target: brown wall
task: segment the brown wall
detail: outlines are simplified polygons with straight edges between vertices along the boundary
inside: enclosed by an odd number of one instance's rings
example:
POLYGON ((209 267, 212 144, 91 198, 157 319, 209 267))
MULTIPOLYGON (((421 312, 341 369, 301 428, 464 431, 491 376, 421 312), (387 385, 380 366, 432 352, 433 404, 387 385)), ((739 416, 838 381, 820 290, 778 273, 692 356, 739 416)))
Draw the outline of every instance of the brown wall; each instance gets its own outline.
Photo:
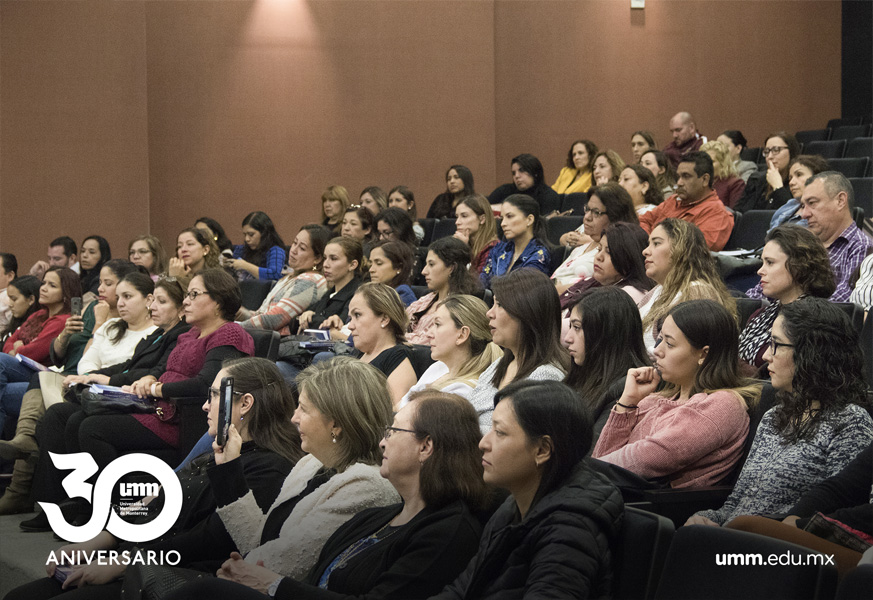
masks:
POLYGON ((570 141, 582 135, 628 156, 629 134, 647 127, 665 144, 668 118, 679 110, 690 110, 707 136, 738 126, 756 146, 768 129, 815 129, 840 112, 840 4, 836 2, 654 1, 643 11, 631 11, 626 0, 522 1, 269 0, 205 2, 83 0, 0 3, 0 248, 15 251, 24 264, 44 256, 46 241, 65 232, 79 240, 90 232, 102 232, 121 256, 130 238, 149 229, 172 247, 176 232, 203 214, 219 219, 236 239, 240 221, 251 209, 267 210, 288 242, 299 226, 318 217, 320 192, 330 184, 344 184, 354 197, 366 185, 410 185, 418 195, 421 214, 443 186, 445 167, 455 162, 471 166, 482 193, 509 179, 509 157, 526 150, 541 157, 550 181, 557 175, 570 141))

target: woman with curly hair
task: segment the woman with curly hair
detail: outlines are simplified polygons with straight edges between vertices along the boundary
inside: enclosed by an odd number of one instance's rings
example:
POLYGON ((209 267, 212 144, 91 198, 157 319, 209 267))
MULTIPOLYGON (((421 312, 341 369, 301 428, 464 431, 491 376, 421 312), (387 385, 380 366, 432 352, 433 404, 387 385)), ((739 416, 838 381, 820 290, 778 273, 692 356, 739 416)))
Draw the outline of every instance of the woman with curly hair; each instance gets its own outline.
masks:
POLYGON ((854 458, 859 450, 873 442, 873 421, 866 410, 866 385, 863 379, 863 355, 859 345, 859 335, 843 311, 824 299, 810 297, 785 305, 774 323, 765 358, 779 404, 765 413, 755 436, 750 453, 732 493, 721 509, 701 511, 692 516, 686 524, 723 525, 737 516, 786 513, 809 488, 836 474, 854 458))
POLYGON ((597 151, 592 164, 594 185, 601 185, 610 182, 617 182, 620 174, 626 165, 618 153, 610 149, 597 151))
POLYGON ((580 139, 572 143, 567 156, 566 165, 562 168, 556 181, 551 187, 557 194, 583 193, 588 191, 592 184, 592 176, 594 160, 598 150, 597 145, 588 140, 580 139))
POLYGON ((771 304, 753 313, 740 335, 740 359, 757 370, 765 364, 764 355, 769 346, 770 332, 773 324, 783 307, 805 296, 828 298, 833 294, 836 286, 827 251, 817 237, 807 229, 798 225, 782 225, 770 231, 767 235, 762 257, 763 264, 758 271, 764 295, 772 300, 771 304))
POLYGON ((667 218, 653 229, 649 237, 649 246, 642 252, 645 259, 646 275, 657 283, 638 303, 644 331, 644 338, 648 353, 652 353, 663 322, 671 308, 680 302, 693 299, 713 299, 723 306, 737 319, 736 302, 727 290, 701 231, 693 224, 680 219, 667 218))

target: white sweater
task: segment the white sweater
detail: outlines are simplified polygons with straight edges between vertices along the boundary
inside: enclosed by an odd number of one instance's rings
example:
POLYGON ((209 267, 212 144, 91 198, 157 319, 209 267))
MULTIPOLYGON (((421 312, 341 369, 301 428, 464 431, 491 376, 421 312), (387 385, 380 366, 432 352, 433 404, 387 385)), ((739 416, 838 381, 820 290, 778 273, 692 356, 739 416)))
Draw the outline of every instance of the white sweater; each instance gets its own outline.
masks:
POLYGON ((81 375, 89 373, 124 362, 131 358, 138 343, 155 331, 157 327, 153 325, 139 331, 132 331, 128 329, 120 340, 114 344, 110 339, 114 331, 107 328, 113 323, 120 321, 120 317, 107 320, 93 335, 93 341, 78 363, 77 371, 81 375))

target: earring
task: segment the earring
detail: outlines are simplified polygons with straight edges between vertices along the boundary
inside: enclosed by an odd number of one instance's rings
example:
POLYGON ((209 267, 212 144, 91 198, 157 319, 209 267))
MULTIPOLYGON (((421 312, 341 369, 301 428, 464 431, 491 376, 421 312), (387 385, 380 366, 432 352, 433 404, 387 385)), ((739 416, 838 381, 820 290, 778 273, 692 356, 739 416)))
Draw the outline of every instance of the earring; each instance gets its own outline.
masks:
POLYGON ((385 322, 384 324, 383 322, 381 325, 382 328, 385 328, 386 326, 385 322))
POLYGON ((337 437, 335 433, 331 431, 332 443, 336 444, 337 442, 337 437))

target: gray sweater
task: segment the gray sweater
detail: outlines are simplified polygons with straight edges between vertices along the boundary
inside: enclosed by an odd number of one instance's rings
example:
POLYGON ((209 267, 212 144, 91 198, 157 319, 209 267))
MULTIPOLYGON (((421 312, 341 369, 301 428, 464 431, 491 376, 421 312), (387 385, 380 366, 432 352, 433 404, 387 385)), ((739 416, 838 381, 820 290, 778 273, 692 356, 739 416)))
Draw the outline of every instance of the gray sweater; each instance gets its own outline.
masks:
POLYGON ((750 452, 735 486, 723 507, 717 510, 707 510, 696 513, 721 525, 740 515, 785 514, 811 487, 836 474, 873 440, 873 422, 867 412, 853 403, 820 424, 812 439, 784 446, 773 424, 776 406, 765 413, 757 430, 750 452))

